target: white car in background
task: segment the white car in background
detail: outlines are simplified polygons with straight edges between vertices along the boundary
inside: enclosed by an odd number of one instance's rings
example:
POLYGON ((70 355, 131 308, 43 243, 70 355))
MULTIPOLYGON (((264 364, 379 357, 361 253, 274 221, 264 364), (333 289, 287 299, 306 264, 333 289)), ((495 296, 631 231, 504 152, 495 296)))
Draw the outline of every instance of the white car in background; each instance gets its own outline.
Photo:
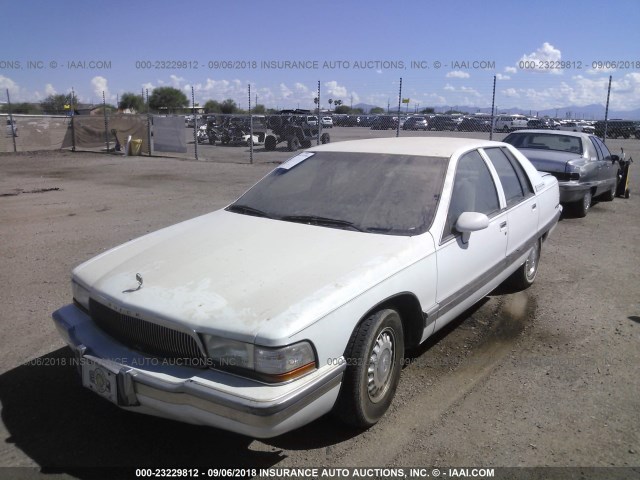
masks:
POLYGON ((273 437, 302 426, 333 410, 346 422, 360 428, 374 425, 390 407, 399 381, 405 350, 420 344, 506 280, 523 289, 535 280, 542 244, 557 223, 561 212, 557 179, 539 173, 523 155, 506 143, 460 138, 411 137, 345 141, 311 148, 284 162, 228 207, 147 235, 103 253, 75 268, 72 277, 73 303, 52 313, 56 328, 78 357, 83 385, 123 409, 211 426, 255 437, 273 437))
POLYGON ((520 129, 524 129, 528 127, 528 118, 522 115, 512 114, 514 115, 501 115, 497 116, 494 120, 494 130, 496 131, 509 132, 520 129))
POLYGON ((594 126, 588 123, 584 122, 562 122, 556 127, 558 130, 565 131, 581 132, 585 133, 594 134, 595 130, 594 126))
POLYGON ((332 117, 328 116, 326 116, 321 118, 321 124, 323 128, 332 128, 333 126, 333 121, 332 117))

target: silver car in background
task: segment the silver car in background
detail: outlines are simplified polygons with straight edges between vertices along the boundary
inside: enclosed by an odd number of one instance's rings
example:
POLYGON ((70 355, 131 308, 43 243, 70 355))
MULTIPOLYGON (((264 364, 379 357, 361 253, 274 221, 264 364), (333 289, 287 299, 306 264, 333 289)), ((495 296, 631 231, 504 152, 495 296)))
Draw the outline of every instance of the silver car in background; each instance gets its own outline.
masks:
POLYGON ((600 138, 586 133, 578 132, 539 130, 522 130, 509 134, 503 141, 512 145, 521 151, 538 170, 550 173, 558 179, 561 203, 571 206, 578 217, 585 217, 595 196, 607 201, 612 201, 615 196, 619 174, 619 156, 611 154, 607 147, 600 138))

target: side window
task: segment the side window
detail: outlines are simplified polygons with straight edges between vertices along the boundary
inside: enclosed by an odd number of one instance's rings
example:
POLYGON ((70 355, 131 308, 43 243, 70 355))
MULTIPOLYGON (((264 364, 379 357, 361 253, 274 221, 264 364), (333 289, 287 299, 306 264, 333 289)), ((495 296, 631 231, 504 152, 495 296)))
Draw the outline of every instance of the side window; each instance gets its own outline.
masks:
POLYGON ((460 158, 457 166, 449 209, 442 239, 458 233, 454 227, 459 216, 464 212, 477 212, 492 216, 500 210, 497 192, 491 173, 480 154, 474 150, 464 155, 460 158))
POLYGON ((591 137, 590 137, 592 141, 596 147, 596 150, 599 150, 598 156, 600 160, 604 159, 605 160, 611 160, 611 156, 610 152, 607 147, 599 138, 593 136, 591 137))
POLYGON ((517 204, 524 199, 524 191, 519 178, 514 168, 502 149, 498 148, 487 148, 485 151, 491 160, 497 172, 503 187, 507 203, 507 207, 517 204))
POLYGON ((602 161, 604 157, 604 155, 601 149, 601 148, 596 141, 598 139, 595 137, 591 136, 590 139, 593 145, 596 152, 597 158, 598 161, 602 161))
POLYGON ((530 180, 524 169, 520 163, 507 148, 502 148, 503 152, 513 166, 520 181, 520 183, 524 191, 524 196, 528 197, 534 194, 534 190, 530 180))

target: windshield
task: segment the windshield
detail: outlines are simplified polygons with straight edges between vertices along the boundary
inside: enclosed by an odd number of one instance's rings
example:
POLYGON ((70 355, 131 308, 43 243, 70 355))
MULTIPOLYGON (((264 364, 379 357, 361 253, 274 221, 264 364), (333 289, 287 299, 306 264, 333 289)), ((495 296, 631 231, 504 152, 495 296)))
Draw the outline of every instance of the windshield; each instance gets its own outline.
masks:
POLYGON ((263 216, 285 221, 294 221, 335 228, 346 228, 368 232, 410 236, 425 232, 430 227, 438 203, 448 162, 448 158, 364 153, 322 152, 305 152, 294 157, 269 174, 227 209, 236 213, 263 216))
POLYGON ((519 149, 538 149, 559 151, 572 153, 576 153, 582 155, 583 152, 581 138, 575 136, 552 134, 528 133, 512 133, 506 137, 503 141, 510 144, 519 149))

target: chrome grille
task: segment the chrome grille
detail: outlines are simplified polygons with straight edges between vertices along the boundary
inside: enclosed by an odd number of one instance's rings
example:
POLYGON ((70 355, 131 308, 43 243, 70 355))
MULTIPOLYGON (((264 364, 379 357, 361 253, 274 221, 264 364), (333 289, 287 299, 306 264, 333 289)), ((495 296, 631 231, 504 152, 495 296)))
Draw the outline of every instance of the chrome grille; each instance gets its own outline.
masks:
POLYGON ((207 362, 195 339, 189 334, 118 312, 92 299, 90 299, 90 315, 95 324, 114 339, 132 349, 155 356, 177 361, 182 365, 205 367, 207 362))

